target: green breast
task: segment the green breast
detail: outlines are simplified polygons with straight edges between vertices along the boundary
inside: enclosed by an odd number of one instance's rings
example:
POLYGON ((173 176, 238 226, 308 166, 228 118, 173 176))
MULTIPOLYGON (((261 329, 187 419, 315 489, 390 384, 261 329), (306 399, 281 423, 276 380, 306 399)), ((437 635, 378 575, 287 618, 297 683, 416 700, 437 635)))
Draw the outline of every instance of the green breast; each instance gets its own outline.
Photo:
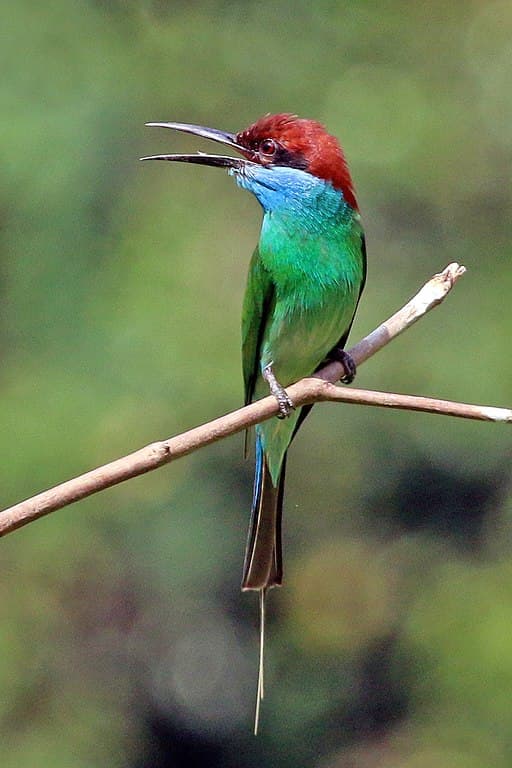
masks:
MULTIPOLYGON (((272 363, 274 372, 279 382, 285 386, 311 374, 348 330, 353 318, 364 279, 365 269, 362 231, 358 214, 346 206, 336 220, 314 219, 306 226, 297 226, 297 222, 285 216, 273 216, 264 222, 259 248, 260 258, 274 285, 274 296, 261 337, 260 366, 272 363)), ((283 421, 273 420, 257 427, 262 439, 272 475, 276 478, 295 425, 296 416, 283 421)), ((259 374, 256 382, 255 395, 258 399, 268 394, 268 387, 259 374)))

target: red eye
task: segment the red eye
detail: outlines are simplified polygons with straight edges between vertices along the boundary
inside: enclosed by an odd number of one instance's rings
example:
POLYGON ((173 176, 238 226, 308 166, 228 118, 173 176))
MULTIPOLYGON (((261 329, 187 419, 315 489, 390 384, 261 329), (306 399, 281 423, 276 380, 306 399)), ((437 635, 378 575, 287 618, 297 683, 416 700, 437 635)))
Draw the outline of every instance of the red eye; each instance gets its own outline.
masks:
POLYGON ((271 156, 275 154, 276 150, 276 142, 271 139, 265 139, 260 142, 259 147, 259 152, 266 156, 271 156))

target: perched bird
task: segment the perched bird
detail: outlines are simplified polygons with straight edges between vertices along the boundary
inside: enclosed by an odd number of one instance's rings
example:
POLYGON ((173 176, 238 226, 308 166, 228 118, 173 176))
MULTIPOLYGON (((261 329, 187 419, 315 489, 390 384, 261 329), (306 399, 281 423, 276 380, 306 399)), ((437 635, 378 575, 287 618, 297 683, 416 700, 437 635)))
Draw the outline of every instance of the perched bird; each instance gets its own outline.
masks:
POLYGON ((355 365, 344 349, 366 277, 366 256, 364 236, 352 182, 345 158, 338 142, 320 123, 290 114, 276 114, 263 117, 241 132, 233 134, 196 125, 171 122, 147 124, 189 133, 224 144, 239 153, 240 157, 205 154, 184 155, 174 154, 141 158, 186 162, 227 168, 239 186, 253 193, 263 207, 263 220, 259 242, 251 260, 242 316, 242 353, 246 403, 272 393, 278 401, 280 418, 270 420, 256 426, 256 465, 250 525, 242 581, 242 589, 259 591, 261 608, 260 661, 255 730, 258 722, 260 701, 263 696, 264 609, 266 590, 282 583, 281 523, 287 449, 311 407, 296 409, 283 388, 312 373, 327 359, 339 359, 344 363, 346 374, 344 381, 349 384, 355 374, 355 365))

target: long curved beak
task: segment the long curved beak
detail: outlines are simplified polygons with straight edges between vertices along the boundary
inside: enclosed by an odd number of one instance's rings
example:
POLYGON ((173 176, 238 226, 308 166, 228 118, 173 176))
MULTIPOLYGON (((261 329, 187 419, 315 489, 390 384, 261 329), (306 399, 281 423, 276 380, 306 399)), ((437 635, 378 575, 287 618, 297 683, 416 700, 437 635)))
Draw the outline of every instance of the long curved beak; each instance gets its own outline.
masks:
POLYGON ((197 125, 172 122, 148 122, 146 126, 168 128, 202 137, 230 147, 241 154, 244 159, 235 157, 202 153, 192 154, 167 154, 142 157, 140 160, 161 160, 185 162, 227 168, 240 168, 251 160, 251 152, 237 143, 233 134, 219 130, 197 125))

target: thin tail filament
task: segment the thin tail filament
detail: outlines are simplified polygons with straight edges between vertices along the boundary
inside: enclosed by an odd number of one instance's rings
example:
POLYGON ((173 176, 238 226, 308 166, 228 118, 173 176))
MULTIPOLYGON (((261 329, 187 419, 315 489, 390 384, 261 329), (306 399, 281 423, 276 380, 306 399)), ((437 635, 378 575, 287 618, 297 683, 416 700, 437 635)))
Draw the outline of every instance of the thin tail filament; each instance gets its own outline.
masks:
POLYGON ((258 734, 261 705, 264 695, 264 658, 265 636, 265 615, 266 589, 259 590, 259 607, 260 621, 259 644, 259 656, 258 677, 254 727, 254 735, 258 734))

